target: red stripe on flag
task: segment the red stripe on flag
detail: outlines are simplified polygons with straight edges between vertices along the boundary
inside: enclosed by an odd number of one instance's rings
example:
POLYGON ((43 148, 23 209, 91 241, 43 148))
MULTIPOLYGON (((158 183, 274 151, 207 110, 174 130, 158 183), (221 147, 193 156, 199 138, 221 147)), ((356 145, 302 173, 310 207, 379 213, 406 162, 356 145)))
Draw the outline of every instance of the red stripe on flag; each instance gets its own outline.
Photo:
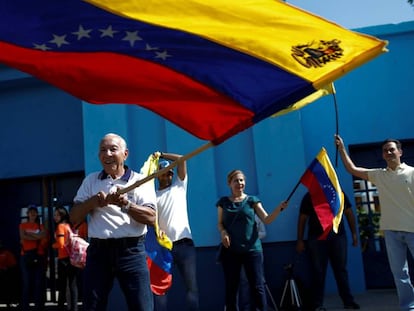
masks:
POLYGON ((318 238, 318 240, 326 240, 330 232, 333 228, 333 224, 331 222, 331 225, 327 227, 324 231, 318 238))
POLYGON ((36 76, 45 81, 71 94, 88 102, 97 104, 112 103, 136 104, 154 112, 201 139, 210 140, 218 144, 243 129, 252 126, 254 113, 222 94, 180 73, 158 64, 140 59, 119 54, 104 52, 94 53, 48 52, 18 47, 0 41, 0 47, 3 55, 10 55, 2 63, 36 76), (65 75, 58 74, 65 70, 65 75), (197 116, 191 119, 188 115, 197 116))
POLYGON ((169 273, 165 271, 159 267, 152 261, 150 257, 147 256, 147 263, 150 273, 150 277, 151 289, 153 293, 157 295, 161 295, 165 294, 172 284, 172 274, 169 273))
POLYGON ((330 205, 327 201, 326 197, 324 193, 316 176, 315 176, 308 168, 302 177, 301 181, 308 189, 311 196, 312 202, 313 205, 318 218, 324 231, 328 228, 332 228, 332 223, 334 216, 331 209, 330 205))

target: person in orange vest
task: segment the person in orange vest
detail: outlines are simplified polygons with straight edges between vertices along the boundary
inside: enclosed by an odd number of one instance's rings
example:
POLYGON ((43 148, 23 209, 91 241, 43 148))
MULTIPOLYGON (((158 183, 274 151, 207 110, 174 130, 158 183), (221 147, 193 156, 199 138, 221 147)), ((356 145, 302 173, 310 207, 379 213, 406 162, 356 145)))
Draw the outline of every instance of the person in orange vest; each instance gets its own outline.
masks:
POLYGON ((9 309, 16 304, 18 300, 18 287, 16 282, 17 280, 17 263, 15 255, 10 251, 4 247, 2 241, 0 241, 0 292, 2 299, 6 304, 9 309))
POLYGON ((69 254, 65 246, 68 241, 71 229, 71 225, 69 219, 69 213, 65 207, 60 206, 55 208, 54 214, 54 218, 56 226, 55 233, 55 243, 53 243, 52 247, 57 250, 58 256, 58 293, 59 291, 58 300, 58 310, 61 311, 67 310, 76 311, 78 310, 78 298, 77 277, 78 268, 74 267, 70 262, 69 254), (65 308, 65 303, 67 295, 66 290, 68 283, 69 285, 70 302, 69 300, 67 306, 71 308, 65 308))
POLYGON ((22 297, 21 310, 25 311, 29 310, 29 304, 32 299, 35 304, 35 310, 44 310, 45 296, 46 273, 45 269, 46 263, 46 258, 41 246, 43 241, 47 238, 47 232, 44 226, 40 221, 37 207, 32 205, 27 208, 27 222, 22 222, 19 226, 19 230, 21 245, 21 261, 22 285, 22 297))

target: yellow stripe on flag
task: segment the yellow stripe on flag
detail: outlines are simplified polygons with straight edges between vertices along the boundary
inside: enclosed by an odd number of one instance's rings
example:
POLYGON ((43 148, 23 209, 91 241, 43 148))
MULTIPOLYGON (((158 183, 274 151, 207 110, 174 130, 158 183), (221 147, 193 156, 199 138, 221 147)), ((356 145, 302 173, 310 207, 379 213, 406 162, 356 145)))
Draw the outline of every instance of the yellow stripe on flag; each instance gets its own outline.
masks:
POLYGON ((195 0, 148 0, 144 1, 128 0, 119 1, 111 0, 85 0, 88 2, 119 15, 156 25, 191 33, 218 43, 222 45, 245 53, 273 64, 291 73, 299 76, 313 83, 315 88, 319 89, 380 54, 386 51, 387 42, 370 36, 348 30, 332 22, 283 2, 275 0, 211 0, 207 1, 195 0), (318 56, 318 61, 309 55, 318 56))
POLYGON ((294 111, 298 110, 307 105, 313 102, 326 95, 332 94, 336 92, 335 91, 333 84, 329 84, 329 85, 320 89, 306 97, 297 102, 290 106, 272 115, 271 117, 277 117, 288 113, 294 111))
MULTIPOLYGON (((160 232, 158 220, 158 211, 157 213, 156 220, 154 225, 154 229, 156 236, 156 238, 159 244, 169 250, 172 250, 173 244, 171 240, 165 233, 161 234, 160 232)), ((159 158, 156 158, 151 154, 143 165, 140 170, 140 173, 146 175, 144 176, 148 176, 154 173, 158 170, 158 162, 159 158)), ((155 183, 153 178, 149 182, 153 184, 154 188, 155 187, 155 183)))
POLYGON ((344 206, 344 195, 335 171, 328 156, 326 149, 322 148, 316 158, 320 163, 324 169, 330 180, 337 194, 340 198, 340 206, 339 210, 335 213, 333 221, 333 229, 335 233, 338 233, 339 224, 340 224, 342 217, 344 206))

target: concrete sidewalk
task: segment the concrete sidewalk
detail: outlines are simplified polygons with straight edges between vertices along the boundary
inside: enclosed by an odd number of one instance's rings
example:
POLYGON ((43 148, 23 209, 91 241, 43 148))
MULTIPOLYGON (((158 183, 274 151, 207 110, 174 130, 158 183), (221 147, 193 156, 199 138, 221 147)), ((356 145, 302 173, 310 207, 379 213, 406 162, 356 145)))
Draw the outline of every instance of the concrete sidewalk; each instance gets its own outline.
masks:
MULTIPOLYGON (((368 290, 362 293, 354 295, 356 301, 360 306, 362 311, 400 311, 398 307, 398 298, 395 289, 385 289, 383 290, 368 290)), ((344 311, 343 305, 341 300, 337 294, 333 295, 329 295, 325 296, 325 306, 328 311, 344 311)), ((48 304, 45 309, 51 311, 57 309, 56 304, 48 304)), ((0 304, 0 309, 6 309, 5 305, 0 304)), ((81 305, 78 310, 82 310, 81 305)), ((19 310, 17 308, 11 310, 19 310)))
MULTIPOLYGON (((372 311, 399 311, 397 294, 395 289, 383 289, 379 290, 368 290, 360 294, 354 294, 355 301, 361 306, 361 310, 372 311)), ((342 311, 344 310, 342 302, 339 296, 335 294, 336 295, 327 295, 325 298, 325 306, 328 311, 342 311)))

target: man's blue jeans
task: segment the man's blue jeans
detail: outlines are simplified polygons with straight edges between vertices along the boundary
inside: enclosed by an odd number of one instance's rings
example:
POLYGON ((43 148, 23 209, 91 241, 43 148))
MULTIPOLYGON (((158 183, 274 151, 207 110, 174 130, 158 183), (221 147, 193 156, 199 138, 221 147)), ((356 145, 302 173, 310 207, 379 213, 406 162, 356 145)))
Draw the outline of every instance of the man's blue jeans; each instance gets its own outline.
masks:
POLYGON ((127 304, 130 311, 153 311, 153 302, 144 244, 144 236, 137 238, 105 239, 91 239, 87 252, 87 260, 84 272, 84 310, 91 311, 106 311, 108 297, 113 285, 114 278, 117 278, 121 289, 124 293, 127 304))
MULTIPOLYGON (((174 242, 172 252, 174 269, 178 269, 178 271, 182 277, 186 290, 186 306, 183 310, 195 311, 199 311, 199 301, 198 288, 196 274, 196 249, 192 240, 190 239, 184 239, 174 242)), ((164 311, 168 310, 167 302, 168 293, 164 295, 154 295, 155 305, 155 311, 164 311)), ((177 274, 173 270, 173 275, 177 274)))
POLYGON ((312 275, 313 303, 313 307, 323 306, 326 274, 327 270, 328 261, 330 262, 334 275, 338 289, 339 294, 345 306, 353 303, 354 299, 351 293, 349 283, 347 268, 347 239, 345 234, 338 235, 331 232, 326 240, 308 239, 308 249, 311 261, 313 271, 312 275))
POLYGON ((409 250, 414 257, 414 233, 408 232, 385 230, 384 233, 385 240, 388 258, 391 270, 397 290, 399 299, 399 302, 401 310, 414 310, 414 290, 410 278, 407 257, 407 251, 409 250))

